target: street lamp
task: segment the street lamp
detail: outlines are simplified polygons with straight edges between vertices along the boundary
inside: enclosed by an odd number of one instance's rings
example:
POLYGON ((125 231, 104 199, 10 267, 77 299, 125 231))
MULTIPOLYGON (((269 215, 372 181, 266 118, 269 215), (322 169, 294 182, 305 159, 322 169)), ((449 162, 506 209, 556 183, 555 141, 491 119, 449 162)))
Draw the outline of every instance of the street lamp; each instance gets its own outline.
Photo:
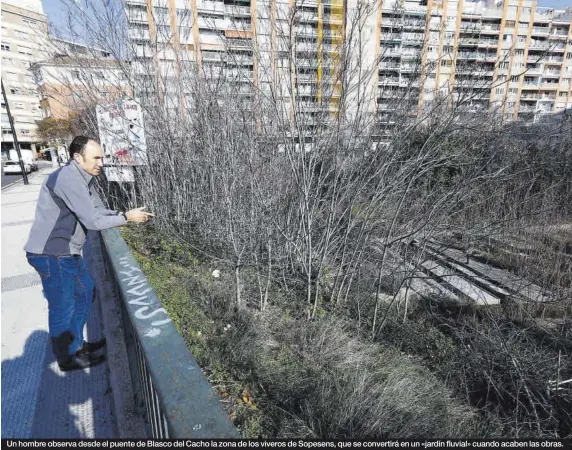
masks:
POLYGON ((17 139, 16 131, 14 126, 14 122, 11 114, 8 101, 6 95, 3 83, 3 80, 1 80, 1 88, 3 97, 6 107, 12 133, 13 137, 14 146, 16 150, 18 157, 23 177, 23 181, 25 185, 29 184, 27 175, 24 163, 22 159, 19 143, 17 139))

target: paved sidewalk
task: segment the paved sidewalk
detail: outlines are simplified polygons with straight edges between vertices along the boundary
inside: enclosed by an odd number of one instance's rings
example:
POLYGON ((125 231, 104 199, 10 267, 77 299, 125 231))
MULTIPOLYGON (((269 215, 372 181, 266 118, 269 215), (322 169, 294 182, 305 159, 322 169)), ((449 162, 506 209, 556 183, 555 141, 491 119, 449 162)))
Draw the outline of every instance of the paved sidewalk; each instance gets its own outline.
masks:
MULTIPOLYGON (((110 438, 116 436, 108 368, 107 363, 91 369, 62 373, 55 362, 49 340, 47 303, 43 296, 39 277, 27 262, 23 249, 34 217, 35 207, 40 187, 46 176, 54 170, 50 167, 42 169, 30 178, 30 184, 26 186, 20 183, 5 189, 1 192, 2 210, 1 221, 2 225, 1 306, 1 414, 1 438, 19 437, 24 438, 110 438)), ((96 301, 93 305, 87 328, 87 338, 92 341, 102 336, 99 305, 96 301)))

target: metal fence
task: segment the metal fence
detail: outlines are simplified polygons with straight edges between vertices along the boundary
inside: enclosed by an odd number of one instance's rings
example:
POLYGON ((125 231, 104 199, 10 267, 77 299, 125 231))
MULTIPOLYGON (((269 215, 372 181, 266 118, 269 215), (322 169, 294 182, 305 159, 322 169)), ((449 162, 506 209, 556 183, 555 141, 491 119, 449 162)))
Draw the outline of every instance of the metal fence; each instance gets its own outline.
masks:
POLYGON ((161 438, 238 438, 239 434, 221 405, 217 397, 155 293, 118 231, 112 228, 102 232, 102 251, 106 275, 113 285, 122 315, 124 335, 136 404, 139 412, 145 419, 148 437, 161 438))

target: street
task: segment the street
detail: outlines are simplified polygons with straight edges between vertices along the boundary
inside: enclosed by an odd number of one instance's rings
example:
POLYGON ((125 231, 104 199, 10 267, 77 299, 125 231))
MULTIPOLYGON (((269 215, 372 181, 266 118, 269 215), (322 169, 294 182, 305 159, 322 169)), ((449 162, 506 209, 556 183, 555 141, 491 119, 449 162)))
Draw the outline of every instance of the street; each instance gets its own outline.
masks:
MULTIPOLYGON (((3 187, 12 183, 22 178, 22 174, 11 174, 5 175, 2 169, 1 176, 1 185, 2 189, 3 187)), ((39 160, 38 165, 39 168, 46 167, 51 165, 51 162, 47 161, 40 161, 39 160)), ((33 176, 34 172, 28 174, 28 177, 33 176)))
POLYGON ((2 170, 1 177, 1 187, 3 187, 17 180, 22 178, 22 174, 13 174, 5 175, 2 170))

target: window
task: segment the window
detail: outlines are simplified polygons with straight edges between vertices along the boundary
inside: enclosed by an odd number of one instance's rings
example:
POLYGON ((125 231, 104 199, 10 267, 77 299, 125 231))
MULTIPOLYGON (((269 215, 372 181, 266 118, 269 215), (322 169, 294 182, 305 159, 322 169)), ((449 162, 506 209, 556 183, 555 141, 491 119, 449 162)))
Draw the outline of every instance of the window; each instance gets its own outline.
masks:
POLYGON ((10 44, 8 43, 2 43, 1 46, 1 50, 4 51, 10 51, 10 44))
POLYGON ((10 89, 10 93, 14 95, 18 95, 22 93, 21 92, 20 88, 15 87, 11 87, 10 89))
POLYGON ((95 78, 99 79, 103 79, 105 78, 103 72, 99 71, 96 71, 95 74, 95 78))
POLYGON ((80 73, 79 70, 72 70, 72 78, 74 79, 78 79, 79 81, 80 77, 80 73))
POLYGON ((510 88, 508 91, 509 94, 514 95, 518 93, 518 89, 516 88, 510 88))
POLYGON ((31 25, 33 26, 37 24, 37 22, 38 21, 27 18, 23 18, 22 20, 24 24, 31 25))
POLYGON ((513 76, 511 76, 511 82, 518 82, 519 80, 519 76, 517 75, 513 76))
POLYGON ((509 108, 513 108, 515 106, 515 102, 507 102, 508 109, 509 108))
POLYGON ((572 59, 572 52, 568 52, 566 55, 567 60, 568 59, 572 59))
POLYGON ((19 102, 15 102, 14 104, 14 108, 17 109, 24 109, 24 103, 19 102))
POLYGON ((497 87, 495 90, 495 94, 500 95, 504 94, 504 88, 502 87, 497 87))
POLYGON ((22 129, 21 131, 20 129, 20 134, 23 136, 30 136, 30 130, 28 129, 22 129))
POLYGON ((452 61, 448 60, 442 60, 441 63, 441 67, 447 67, 451 66, 452 61))

